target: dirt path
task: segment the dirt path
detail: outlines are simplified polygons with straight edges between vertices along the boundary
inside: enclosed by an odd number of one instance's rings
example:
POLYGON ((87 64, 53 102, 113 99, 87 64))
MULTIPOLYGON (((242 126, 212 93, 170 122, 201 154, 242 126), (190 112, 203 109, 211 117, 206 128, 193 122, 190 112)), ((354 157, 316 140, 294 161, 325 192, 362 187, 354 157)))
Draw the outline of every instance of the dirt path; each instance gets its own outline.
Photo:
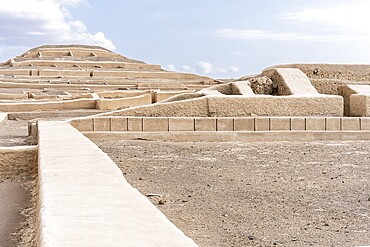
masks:
POLYGON ((20 210, 28 205, 30 200, 30 193, 21 187, 22 182, 2 182, 0 185, 0 247, 6 247, 17 246, 12 240, 11 234, 16 232, 19 222, 23 221, 24 217, 20 215, 20 210))
POLYGON ((160 142, 103 140, 96 142, 121 168, 129 182, 144 194, 162 194, 151 198, 152 202, 175 224, 202 247, 229 246, 359 246, 370 245, 370 142, 282 143, 168 143, 160 142))

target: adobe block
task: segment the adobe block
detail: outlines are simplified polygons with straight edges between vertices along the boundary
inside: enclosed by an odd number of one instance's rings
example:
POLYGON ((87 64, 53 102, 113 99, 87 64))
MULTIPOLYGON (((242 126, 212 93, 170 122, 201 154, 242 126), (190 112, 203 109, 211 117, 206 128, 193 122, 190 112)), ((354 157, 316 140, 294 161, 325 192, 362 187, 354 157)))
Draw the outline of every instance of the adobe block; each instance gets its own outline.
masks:
POLYGON ((340 131, 341 127, 341 118, 335 117, 329 117, 327 118, 326 119, 326 125, 325 129, 328 131, 340 131))
POLYGON ((294 131, 305 131, 306 129, 306 119, 303 117, 292 117, 291 120, 291 130, 294 131))
POLYGON ((123 117, 111 117, 111 131, 127 131, 128 129, 127 118, 123 117))
POLYGON ((97 118, 93 118, 93 121, 94 131, 110 131, 110 118, 108 117, 95 117, 97 118))
POLYGON ((248 117, 250 118, 234 118, 234 131, 254 131, 255 119, 252 117, 248 117))
POLYGON ((360 129, 360 118, 356 117, 345 117, 343 118, 342 119, 341 126, 341 130, 350 130, 359 131, 360 129))
POLYGON ((273 131, 290 131, 291 127, 290 120, 290 118, 286 117, 271 117, 270 120, 270 130, 273 131))
POLYGON ((324 131, 326 127, 325 122, 325 118, 323 117, 307 117, 306 120, 306 130, 309 131, 324 131))
POLYGON ((361 130, 368 131, 370 131, 370 118, 366 117, 362 117, 364 118, 360 118, 361 124, 361 130))
POLYGON ((180 118, 169 118, 169 131, 194 131, 195 129, 194 122, 194 118, 184 118, 178 117, 180 118))
POLYGON ((156 117, 144 117, 143 120, 143 131, 148 132, 164 131, 168 131, 169 129, 169 122, 168 118, 156 117))
POLYGON ((234 119, 232 118, 217 118, 217 131, 234 131, 234 119))
POLYGON ((73 120, 71 123, 73 127, 74 127, 80 131, 93 131, 94 129, 93 123, 93 119, 91 118, 83 118, 81 119, 73 120))
POLYGON ((139 117, 129 117, 128 119, 127 117, 128 124, 127 122, 128 130, 129 131, 135 132, 139 132, 143 131, 143 119, 139 117))
POLYGON ((269 125, 270 119, 267 117, 257 117, 259 118, 255 118, 255 131, 269 131, 270 127, 269 128, 270 123, 269 125))
POLYGON ((216 118, 195 118, 195 131, 216 131, 216 118))

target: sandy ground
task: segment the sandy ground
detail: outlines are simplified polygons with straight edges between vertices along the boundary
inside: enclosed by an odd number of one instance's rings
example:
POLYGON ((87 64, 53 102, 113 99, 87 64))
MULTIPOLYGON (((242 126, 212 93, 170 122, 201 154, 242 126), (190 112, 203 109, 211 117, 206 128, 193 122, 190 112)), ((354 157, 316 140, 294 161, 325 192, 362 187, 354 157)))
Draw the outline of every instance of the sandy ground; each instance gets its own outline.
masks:
POLYGON ((13 177, 9 178, 0 174, 0 247, 11 247, 15 246, 24 247, 36 247, 35 238, 36 240, 36 206, 37 196, 36 185, 37 175, 31 173, 27 176, 22 178, 13 177))
POLYGON ((5 177, 0 174, 0 247, 11 247, 15 246, 26 247, 36 247, 35 239, 36 235, 36 202, 37 198, 36 185, 37 174, 30 174, 26 177, 22 178, 14 178, 5 177))
POLYGON ((26 205, 18 212, 23 216, 23 220, 18 223, 16 230, 12 234, 13 243, 16 243, 16 247, 37 247, 36 235, 37 233, 37 222, 36 218, 37 206, 37 174, 32 174, 26 182, 22 184, 22 188, 26 190, 29 195, 29 199, 26 205))
MULTIPOLYGON (((34 241, 36 232, 35 222, 36 216, 36 182, 37 174, 33 174, 31 170, 30 173, 25 176, 19 176, 9 177, 0 173, 0 247, 7 247, 19 246, 23 247, 31 247, 36 246, 34 241)), ((35 145, 35 140, 28 136, 28 121, 22 121, 9 121, 0 128, 0 147, 31 145, 35 145)))
POLYGON ((18 224, 24 220, 24 217, 19 214, 20 210, 26 207, 30 200, 30 194, 26 190, 21 187, 22 182, 4 182, 0 184, 0 232, 0 246, 5 247, 11 246, 15 246, 15 244, 12 240, 11 234, 17 230, 18 224))
POLYGON ((162 195, 150 197, 152 202, 175 224, 202 247, 229 246, 359 246, 370 245, 370 142, 363 142, 267 143, 175 143, 140 141, 95 140, 97 144, 111 157, 122 170, 128 181, 145 195, 154 194, 162 195))

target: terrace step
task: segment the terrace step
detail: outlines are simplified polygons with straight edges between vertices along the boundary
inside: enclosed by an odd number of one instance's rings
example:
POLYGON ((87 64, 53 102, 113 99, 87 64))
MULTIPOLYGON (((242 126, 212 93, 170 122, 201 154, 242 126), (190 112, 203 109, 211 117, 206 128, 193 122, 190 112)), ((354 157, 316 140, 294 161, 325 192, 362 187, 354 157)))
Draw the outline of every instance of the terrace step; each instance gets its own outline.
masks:
POLYGON ((163 71, 133 71, 111 70, 100 70, 78 69, 38 69, 24 69, 4 68, 0 68, 0 75, 7 76, 21 76, 44 77, 52 78, 59 77, 81 77, 104 78, 116 77, 125 78, 140 78, 173 79, 200 79, 204 80, 209 81, 209 78, 200 76, 193 74, 179 73, 163 71))
POLYGON ((99 67, 104 68, 126 70, 141 70, 160 71, 162 66, 157 65, 137 63, 133 63, 110 61, 81 61, 59 60, 54 60, 50 59, 46 60, 34 59, 30 59, 32 60, 16 61, 11 64, 11 67, 17 67, 26 69, 31 67, 34 69, 42 69, 38 67, 51 67, 74 68, 76 69, 81 68, 95 68, 99 67))

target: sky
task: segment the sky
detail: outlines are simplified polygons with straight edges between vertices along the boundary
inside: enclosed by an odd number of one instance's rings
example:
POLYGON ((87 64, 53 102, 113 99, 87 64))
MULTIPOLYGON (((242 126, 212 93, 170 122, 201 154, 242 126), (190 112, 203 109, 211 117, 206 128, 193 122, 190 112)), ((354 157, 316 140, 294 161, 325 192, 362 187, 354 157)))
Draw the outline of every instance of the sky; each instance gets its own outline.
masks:
POLYGON ((34 47, 47 44, 79 44, 98 45, 131 58, 140 60, 153 64, 160 64, 164 69, 205 75, 215 78, 238 78, 245 75, 258 73, 268 66, 289 63, 331 63, 370 64, 370 13, 370 0, 181 0, 15 0, 0 0, 0 62, 21 54, 34 47))

